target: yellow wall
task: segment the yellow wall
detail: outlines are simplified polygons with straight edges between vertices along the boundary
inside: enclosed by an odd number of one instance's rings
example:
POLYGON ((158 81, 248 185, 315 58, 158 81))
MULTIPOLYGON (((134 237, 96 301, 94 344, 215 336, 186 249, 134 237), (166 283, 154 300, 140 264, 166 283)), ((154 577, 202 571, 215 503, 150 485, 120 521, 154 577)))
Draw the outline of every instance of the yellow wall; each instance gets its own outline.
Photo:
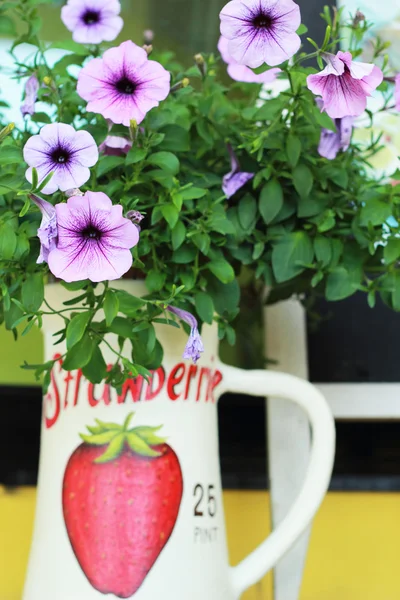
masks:
MULTIPOLYGON (((400 600, 399 546, 400 534, 400 494, 330 493, 326 498, 315 520, 300 600, 400 600)), ((0 600, 20 600, 29 548, 34 509, 35 491, 32 487, 9 493, 0 487, 0 600)), ((269 530, 268 497, 267 492, 247 491, 226 491, 224 496, 231 561, 235 563, 260 542, 269 530)), ((244 595, 243 600, 272 600, 272 579, 270 575, 244 595)))

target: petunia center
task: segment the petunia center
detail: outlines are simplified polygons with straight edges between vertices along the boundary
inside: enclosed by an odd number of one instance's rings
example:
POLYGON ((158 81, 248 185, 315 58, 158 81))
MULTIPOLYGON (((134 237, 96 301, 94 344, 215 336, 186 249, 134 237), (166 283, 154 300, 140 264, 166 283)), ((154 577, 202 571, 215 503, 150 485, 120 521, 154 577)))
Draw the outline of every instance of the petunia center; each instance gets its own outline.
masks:
POLYGON ((83 230, 82 230, 81 234, 84 238, 88 239, 92 239, 97 241, 101 239, 102 235, 102 232, 97 228, 94 225, 90 224, 83 230))
POLYGON ((127 77, 123 76, 120 80, 116 82, 115 86, 118 91, 123 94, 130 95, 132 95, 135 91, 137 86, 136 83, 131 80, 127 77))
POLYGON ((265 13, 259 13, 253 18, 252 23, 253 26, 258 29, 270 29, 273 24, 273 20, 271 16, 265 13))
POLYGON ((83 22, 87 25, 93 25, 99 23, 100 19, 100 13, 97 11, 92 10, 88 10, 83 14, 82 18, 83 22))
POLYGON ((52 152, 51 157, 54 162, 59 164, 63 164, 67 163, 70 158, 70 154, 65 148, 59 147, 52 152))

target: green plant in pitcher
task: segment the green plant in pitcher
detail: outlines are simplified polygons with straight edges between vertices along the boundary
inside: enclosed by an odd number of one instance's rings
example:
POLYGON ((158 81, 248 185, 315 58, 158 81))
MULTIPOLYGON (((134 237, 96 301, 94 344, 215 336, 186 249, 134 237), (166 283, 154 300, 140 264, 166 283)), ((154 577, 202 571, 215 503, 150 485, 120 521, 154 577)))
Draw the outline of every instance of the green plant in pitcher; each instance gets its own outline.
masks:
MULTIPOLYGON (((354 140, 353 131, 362 112, 374 120, 366 99, 378 89, 381 111, 398 111, 398 80, 390 67, 386 45, 376 40, 372 62, 359 61, 363 39, 370 26, 360 14, 343 24, 340 11, 325 10, 326 36, 320 48, 313 40, 302 40, 306 33, 297 3, 247 0, 229 2, 220 12, 221 36, 214 55, 198 54, 181 66, 172 53, 150 45, 148 31, 144 45, 130 40, 115 42, 123 26, 118 0, 102 4, 69 0, 61 10, 60 18, 73 37, 66 42, 44 43, 40 37, 40 6, 45 0, 20 0, 1 4, 0 16, 19 29, 10 51, 15 63, 15 76, 26 85, 20 107, 23 118, 15 127, 0 115, 3 128, 0 134, 0 320, 17 335, 17 327, 23 325, 23 336, 46 315, 59 315, 58 342, 66 341, 63 369, 81 369, 90 382, 106 381, 117 387, 138 374, 146 376, 160 365, 164 354, 153 327, 156 322, 176 327, 179 318, 190 337, 183 356, 198 361, 204 348, 199 332, 203 323, 218 322, 219 336, 235 343, 233 320, 238 315, 240 291, 238 281, 244 267, 259 286, 271 288, 269 301, 305 293, 310 302, 316 294, 336 301, 364 289, 372 307, 377 293, 395 310, 400 310, 398 219, 400 196, 397 186, 375 177, 368 164, 382 142, 372 134, 366 145, 354 140), (72 293, 61 312, 53 309, 45 299, 44 286, 47 281, 58 281, 72 293), (148 293, 139 298, 111 286, 119 278, 143 279, 148 293), (15 51, 23 42, 32 45, 27 60, 16 59, 15 51), (350 30, 349 47, 340 51, 340 31, 350 30), (114 364, 107 366, 102 352, 106 346, 114 355, 114 364), (108 333, 119 336, 116 348, 109 342, 108 333), (133 349, 129 360, 124 349, 128 339, 133 349), (303 43, 315 45, 310 54, 303 51, 303 43)), ((53 363, 33 366, 48 383, 53 363)))

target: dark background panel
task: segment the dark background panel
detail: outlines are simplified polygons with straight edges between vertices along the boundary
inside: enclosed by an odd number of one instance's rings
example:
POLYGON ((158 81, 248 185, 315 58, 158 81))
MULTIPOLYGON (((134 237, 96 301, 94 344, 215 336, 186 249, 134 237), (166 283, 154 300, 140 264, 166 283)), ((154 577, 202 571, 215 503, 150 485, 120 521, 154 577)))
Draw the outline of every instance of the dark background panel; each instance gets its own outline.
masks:
POLYGON ((320 301, 314 309, 323 319, 319 323, 309 318, 308 327, 308 351, 310 380, 316 382, 400 382, 400 355, 399 351, 400 335, 400 313, 396 313, 385 305, 378 299, 376 307, 372 309, 368 306, 365 294, 359 293, 343 301, 332 303, 320 301))
MULTIPOLYGON (((400 422, 337 422, 337 449, 333 476, 330 490, 400 491, 400 422)), ((218 408, 220 441, 220 456, 223 487, 227 489, 264 489, 268 487, 265 426, 265 403, 263 399, 248 396, 227 394, 221 398, 218 408)), ((0 419, 3 429, 0 438, 0 485, 11 487, 22 485, 37 485, 41 412, 41 388, 0 387, 0 419)))

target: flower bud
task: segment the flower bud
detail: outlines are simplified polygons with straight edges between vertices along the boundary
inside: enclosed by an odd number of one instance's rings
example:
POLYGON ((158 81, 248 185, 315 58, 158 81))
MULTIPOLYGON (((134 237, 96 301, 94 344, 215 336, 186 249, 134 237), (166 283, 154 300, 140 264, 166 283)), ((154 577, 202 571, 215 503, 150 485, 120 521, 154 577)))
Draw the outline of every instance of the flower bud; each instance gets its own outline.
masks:
POLYGON ((85 194, 78 188, 72 188, 70 189, 65 191, 65 194, 67 198, 73 197, 76 196, 82 196, 85 194))
POLYGON ((46 76, 43 78, 43 82, 46 86, 50 87, 52 83, 52 79, 48 76, 46 76))
POLYGON ((126 213, 126 218, 131 220, 134 225, 136 226, 139 231, 141 231, 140 222, 144 219, 144 215, 143 214, 136 210, 131 210, 126 213))
POLYGON ((205 77, 207 73, 207 67, 203 55, 199 53, 194 56, 195 65, 196 64, 202 76, 205 77))
POLYGON ((180 89, 186 88, 189 85, 190 81, 188 78, 184 78, 180 81, 179 81, 172 86, 170 90, 171 93, 173 93, 179 90, 180 89))
POLYGON ((145 45, 151 45, 154 39, 154 33, 152 30, 148 29, 143 31, 143 41, 145 45))
POLYGON ((361 22, 365 21, 365 16, 361 11, 357 10, 354 17, 353 22, 353 27, 357 27, 361 22))
POLYGON ((2 129, 0 131, 0 142, 11 133, 15 126, 15 124, 14 123, 10 123, 2 129))
POLYGON ((136 138, 138 129, 138 125, 136 120, 132 119, 131 121, 130 119, 129 131, 131 140, 134 142, 136 138))

